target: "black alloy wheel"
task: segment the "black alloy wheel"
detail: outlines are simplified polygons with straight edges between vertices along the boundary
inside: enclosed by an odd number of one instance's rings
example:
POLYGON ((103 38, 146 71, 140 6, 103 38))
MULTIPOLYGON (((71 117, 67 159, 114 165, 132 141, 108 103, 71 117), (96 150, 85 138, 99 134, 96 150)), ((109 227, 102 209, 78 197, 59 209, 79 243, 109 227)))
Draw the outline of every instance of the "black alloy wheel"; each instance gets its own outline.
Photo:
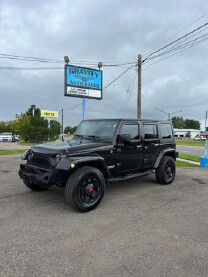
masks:
POLYGON ((174 181, 176 171, 175 166, 175 161, 172 157, 168 156, 164 156, 161 160, 159 167, 157 168, 155 173, 158 183, 165 185, 172 183, 173 179, 174 181))
POLYGON ((165 176, 164 176, 166 183, 170 183, 174 178, 175 172, 175 167, 174 163, 170 160, 169 160, 166 165, 165 176))
POLYGON ((72 173, 69 178, 66 184, 65 191, 65 197, 68 204, 75 210, 81 212, 87 212, 97 207, 101 201, 103 197, 105 188, 105 180, 103 175, 100 170, 96 168, 88 166, 83 167, 79 168, 72 173))
POLYGON ((80 185, 79 196, 80 200, 84 205, 89 206, 99 200, 101 193, 101 183, 97 175, 95 174, 89 174, 82 182, 81 187, 80 185))

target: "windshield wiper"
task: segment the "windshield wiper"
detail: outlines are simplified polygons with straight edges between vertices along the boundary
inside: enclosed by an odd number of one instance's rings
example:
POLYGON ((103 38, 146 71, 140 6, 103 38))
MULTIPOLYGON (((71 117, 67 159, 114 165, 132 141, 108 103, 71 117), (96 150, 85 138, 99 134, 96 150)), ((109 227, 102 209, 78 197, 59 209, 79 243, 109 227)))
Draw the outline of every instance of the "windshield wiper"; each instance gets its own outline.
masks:
POLYGON ((92 138, 97 140, 101 140, 101 137, 93 135, 89 135, 85 137, 88 138, 92 138))
POLYGON ((74 137, 78 137, 83 139, 85 137, 82 135, 74 135, 74 137))

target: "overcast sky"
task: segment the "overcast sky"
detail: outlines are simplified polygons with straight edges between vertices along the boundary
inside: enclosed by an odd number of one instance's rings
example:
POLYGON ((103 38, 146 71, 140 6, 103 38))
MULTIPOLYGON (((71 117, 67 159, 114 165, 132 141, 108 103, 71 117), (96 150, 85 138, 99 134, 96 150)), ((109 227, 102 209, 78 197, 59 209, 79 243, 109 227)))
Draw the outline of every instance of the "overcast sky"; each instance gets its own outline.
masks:
MULTIPOLYGON (((0 0, 0 53, 24 56, 29 56, 60 60, 67 54, 73 65, 78 61, 86 61, 86 63, 96 63, 100 61, 104 63, 125 62, 135 62, 139 53, 143 56, 186 26, 204 14, 208 9, 208 2, 203 0, 177 0, 173 1, 161 0, 156 1, 128 0, 105 0, 101 1, 89 0, 64 0, 54 1, 38 0, 34 1, 16 0, 0 0)), ((176 115, 199 120, 204 128, 204 122, 205 112, 208 107, 208 42, 205 42, 149 67, 143 65, 142 78, 142 118, 151 118, 166 119, 165 115, 154 109, 159 108, 168 112, 184 110, 176 115)), ((41 109, 57 110, 66 109, 82 102, 81 98, 64 97, 64 70, 58 69, 56 70, 22 71, 0 70, 0 120, 9 120, 14 119, 14 115, 26 111, 30 105, 34 104, 41 109)), ((132 85, 136 72, 133 68, 127 72, 124 76, 103 91, 103 100, 91 100, 86 102, 86 119, 95 118, 109 118, 122 117, 127 99, 127 91, 132 85)), ((41 67, 62 67, 62 64, 50 64, 4 59, 0 58, 0 66, 41 67)), ((77 125, 82 118, 81 106, 72 110, 68 109, 64 113, 64 125, 77 125)), ((137 78, 124 117, 135 118, 137 114, 137 78)), ((106 85, 126 69, 122 67, 108 68, 103 68, 103 85, 106 85)), ((208 14, 174 37, 172 40, 207 22, 208 14)))

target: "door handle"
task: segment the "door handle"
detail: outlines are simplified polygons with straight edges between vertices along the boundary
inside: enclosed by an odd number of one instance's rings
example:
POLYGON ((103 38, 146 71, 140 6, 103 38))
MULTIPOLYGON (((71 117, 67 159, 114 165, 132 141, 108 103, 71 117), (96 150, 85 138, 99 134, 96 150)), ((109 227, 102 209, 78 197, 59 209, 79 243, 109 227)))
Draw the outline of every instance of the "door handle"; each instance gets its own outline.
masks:
POLYGON ((137 145, 137 148, 142 148, 142 146, 141 145, 137 145))
POLYGON ((155 146, 159 146, 159 144, 154 144, 155 146))

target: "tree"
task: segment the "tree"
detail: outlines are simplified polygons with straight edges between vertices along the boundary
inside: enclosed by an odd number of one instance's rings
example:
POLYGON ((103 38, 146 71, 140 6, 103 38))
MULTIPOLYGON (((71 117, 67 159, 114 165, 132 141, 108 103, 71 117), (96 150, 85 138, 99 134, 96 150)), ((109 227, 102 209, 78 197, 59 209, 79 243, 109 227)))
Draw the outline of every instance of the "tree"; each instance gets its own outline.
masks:
POLYGON ((34 116, 33 113, 33 107, 31 106, 28 110, 23 116, 23 118, 25 117, 29 119, 29 124, 26 125, 21 131, 22 138, 26 141, 35 142, 40 142, 47 141, 49 132, 48 123, 48 121, 42 117, 41 118, 41 113, 39 108, 34 108, 34 116))
POLYGON ((173 127, 176 128, 181 129, 185 128, 185 123, 183 117, 172 117, 171 121, 172 120, 173 127))
POLYGON ((58 135, 60 132, 61 125, 58 121, 54 120, 50 120, 50 125, 49 134, 51 139, 58 138, 58 135))
POLYGON ((201 125, 199 121, 191 119, 186 119, 185 122, 185 128, 188 129, 195 129, 200 130, 200 125, 201 125))
POLYGON ((72 134, 74 133, 77 127, 77 126, 72 127, 70 126, 66 126, 64 130, 64 133, 67 134, 69 133, 72 134))

